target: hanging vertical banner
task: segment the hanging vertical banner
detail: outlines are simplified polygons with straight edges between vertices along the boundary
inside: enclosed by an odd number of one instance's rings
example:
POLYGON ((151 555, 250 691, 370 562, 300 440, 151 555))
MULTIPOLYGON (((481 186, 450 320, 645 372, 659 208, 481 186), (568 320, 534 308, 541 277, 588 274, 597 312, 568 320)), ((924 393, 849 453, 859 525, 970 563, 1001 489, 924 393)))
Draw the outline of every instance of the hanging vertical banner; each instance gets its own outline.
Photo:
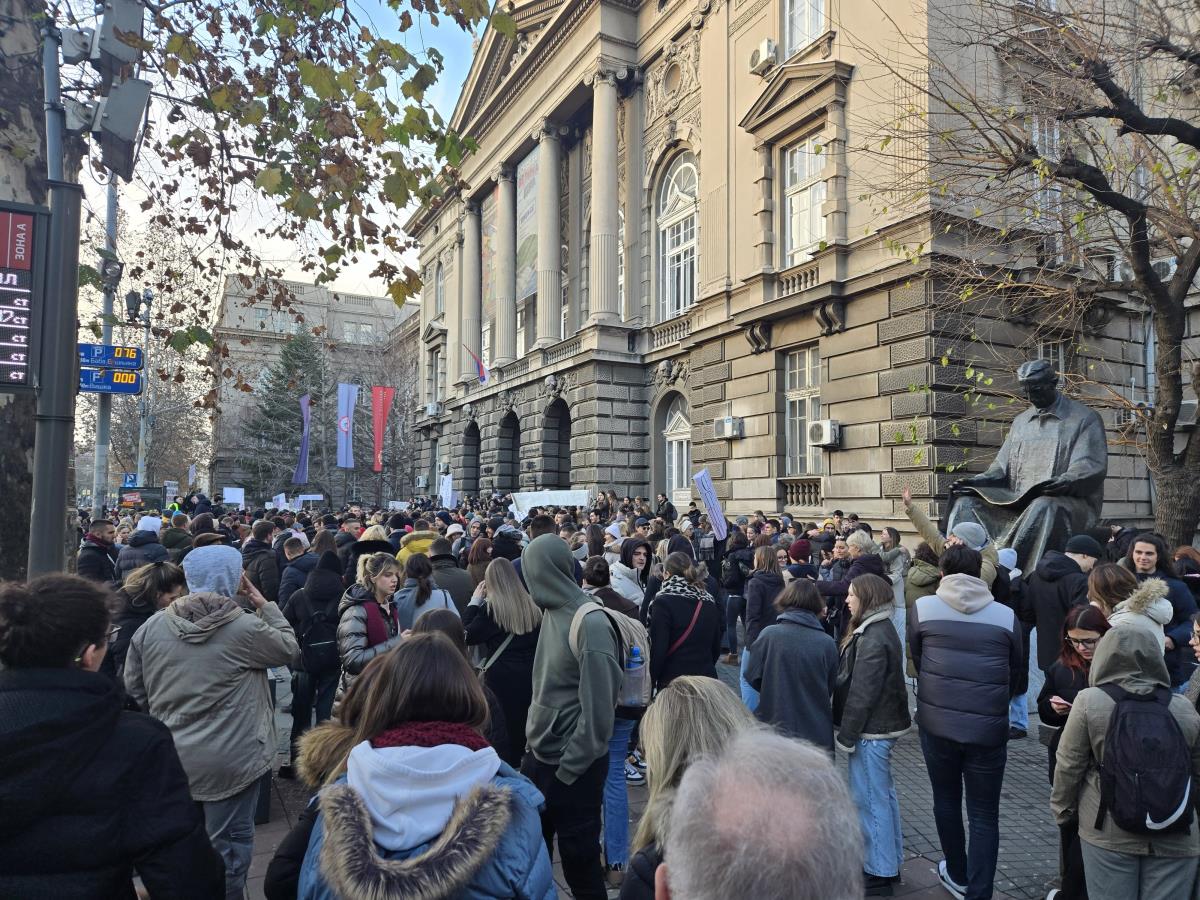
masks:
POLYGON ((299 452, 298 463, 292 477, 292 484, 305 484, 308 480, 308 465, 311 415, 309 394, 305 394, 299 400, 302 418, 302 431, 299 452))
POLYGON ((706 467, 692 476, 699 492, 711 525, 714 538, 718 540, 725 540, 727 536, 727 529, 726 520, 719 500, 717 496, 712 478, 706 467))
POLYGON ((188 486, 190 487, 194 485, 196 481, 197 466, 194 462, 189 466, 188 475, 188 486))
POLYGON ((353 420, 354 410, 357 404, 359 385, 339 383, 338 387, 337 438, 337 468, 354 469, 353 444, 353 420))
POLYGON ((391 387, 379 386, 372 386, 372 412, 374 445, 373 472, 382 472, 382 458, 384 434, 388 417, 395 393, 395 389, 391 387))
POLYGON ((447 509, 453 508, 454 504, 453 477, 451 473, 447 473, 441 477, 440 492, 440 497, 443 507, 447 509))
POLYGON ((517 302, 536 293, 537 287, 537 201, 538 151, 537 147, 516 165, 516 298, 517 302))

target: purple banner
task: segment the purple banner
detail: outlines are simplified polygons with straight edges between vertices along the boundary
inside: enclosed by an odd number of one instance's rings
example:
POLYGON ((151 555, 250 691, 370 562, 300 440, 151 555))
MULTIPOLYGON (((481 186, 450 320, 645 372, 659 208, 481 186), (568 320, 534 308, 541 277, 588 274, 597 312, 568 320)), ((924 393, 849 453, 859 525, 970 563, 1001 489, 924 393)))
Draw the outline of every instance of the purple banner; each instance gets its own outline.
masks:
POLYGON ((305 394, 299 399, 303 424, 298 463, 292 478, 292 484, 305 484, 308 480, 308 465, 311 416, 310 409, 310 394, 305 394))

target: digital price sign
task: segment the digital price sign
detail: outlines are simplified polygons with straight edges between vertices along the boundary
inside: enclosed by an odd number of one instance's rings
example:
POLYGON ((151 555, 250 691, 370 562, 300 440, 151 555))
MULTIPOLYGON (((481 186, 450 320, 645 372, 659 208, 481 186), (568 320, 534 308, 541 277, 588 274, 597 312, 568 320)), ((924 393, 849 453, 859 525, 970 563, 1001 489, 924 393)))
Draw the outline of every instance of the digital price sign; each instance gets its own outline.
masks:
POLYGON ((142 375, 136 372, 105 369, 81 369, 79 373, 79 390, 86 392, 136 395, 142 392, 142 375))
POLYGON ((32 357, 34 341, 33 320, 35 296, 34 282, 35 224, 35 213, 0 207, 0 391, 7 387, 31 387, 32 357))
POLYGON ((78 349, 80 365, 86 368, 108 368, 138 370, 143 369, 143 355, 140 347, 78 343, 78 349))

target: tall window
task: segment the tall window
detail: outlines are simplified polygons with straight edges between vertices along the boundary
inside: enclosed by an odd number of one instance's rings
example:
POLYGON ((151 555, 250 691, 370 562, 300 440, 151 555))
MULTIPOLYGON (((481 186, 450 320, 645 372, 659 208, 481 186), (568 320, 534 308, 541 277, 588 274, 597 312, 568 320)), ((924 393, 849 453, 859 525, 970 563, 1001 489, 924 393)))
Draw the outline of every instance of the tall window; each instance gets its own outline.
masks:
POLYGON ((434 314, 439 315, 444 312, 445 304, 445 286, 443 265, 439 262, 436 268, 434 288, 434 314))
MULTIPOLYGON (((1034 191, 1032 217, 1037 220, 1046 233, 1043 239, 1044 258, 1047 263, 1061 263, 1064 259, 1063 222, 1063 189, 1061 184, 1049 176, 1048 172, 1040 168, 1033 173, 1036 187, 1034 191)), ((1060 160, 1061 131, 1059 121, 1047 115, 1035 115, 1030 118, 1031 136, 1040 155, 1051 164, 1060 160)))
POLYGON ((517 352, 520 356, 524 356, 528 351, 526 344, 526 339, 527 335, 532 334, 532 330, 528 327, 528 313, 532 306, 532 301, 524 301, 517 304, 516 335, 516 346, 517 352))
POLYGON ((814 343, 787 353, 785 363, 785 394, 786 476, 819 475, 822 470, 821 448, 809 446, 807 429, 810 423, 820 418, 820 359, 818 345, 814 343))
POLYGON ((664 321, 679 315, 694 303, 696 290, 698 178, 695 158, 688 152, 676 158, 664 176, 659 191, 657 214, 658 218, 660 287, 659 320, 664 321))
POLYGON ((784 162, 785 218, 784 228, 785 264, 789 267, 806 261, 808 254, 825 238, 825 221, 821 210, 826 198, 826 184, 822 177, 825 163, 821 145, 816 137, 812 136, 787 149, 784 162))
POLYGON ((441 383, 441 356, 440 349, 433 349, 429 356, 429 372, 428 391, 429 401, 432 403, 440 402, 442 398, 441 383))
POLYGON ((1038 342, 1037 354, 1039 358, 1049 361, 1054 365, 1056 373, 1061 376, 1071 373, 1074 367, 1073 341, 1067 339, 1053 340, 1043 339, 1038 342))
POLYGON ((803 49, 825 32, 825 0, 786 0, 786 33, 787 37, 786 56, 790 56, 803 49))
POLYGON ((690 489, 691 469, 690 447, 692 428, 687 404, 682 396, 676 395, 668 408, 663 432, 665 455, 665 491, 670 498, 675 490, 690 489))

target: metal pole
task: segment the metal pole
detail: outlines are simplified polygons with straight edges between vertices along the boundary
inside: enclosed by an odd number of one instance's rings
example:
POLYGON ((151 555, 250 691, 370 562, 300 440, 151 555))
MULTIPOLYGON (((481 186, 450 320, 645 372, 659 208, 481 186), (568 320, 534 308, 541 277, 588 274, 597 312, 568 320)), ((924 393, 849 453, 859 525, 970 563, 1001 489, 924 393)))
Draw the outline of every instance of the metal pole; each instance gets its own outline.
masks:
POLYGON ((137 457, 137 471, 136 475, 138 487, 146 487, 146 457, 149 440, 149 395, 151 371, 150 360, 150 309, 148 304, 144 312, 143 351, 145 377, 143 383, 143 391, 139 401, 139 435, 137 457))
POLYGON ((47 267, 41 322, 41 348, 38 378, 28 572, 30 577, 65 569, 68 470, 73 441, 74 404, 78 383, 76 335, 78 260, 82 187, 63 181, 65 116, 61 101, 59 62, 60 34, 51 23, 42 29, 48 189, 51 214, 48 238, 47 267))
MULTIPOLYGON (((91 518, 95 520, 103 516, 108 487, 110 433, 112 401, 112 395, 98 394, 98 408, 95 436, 91 518)), ((116 253, 118 209, 118 188, 117 177, 110 169, 107 196, 106 221, 106 249, 111 253, 116 253)), ((102 343, 108 345, 112 343, 113 329, 111 322, 114 312, 116 284, 108 280, 105 285, 103 297, 102 343)))

